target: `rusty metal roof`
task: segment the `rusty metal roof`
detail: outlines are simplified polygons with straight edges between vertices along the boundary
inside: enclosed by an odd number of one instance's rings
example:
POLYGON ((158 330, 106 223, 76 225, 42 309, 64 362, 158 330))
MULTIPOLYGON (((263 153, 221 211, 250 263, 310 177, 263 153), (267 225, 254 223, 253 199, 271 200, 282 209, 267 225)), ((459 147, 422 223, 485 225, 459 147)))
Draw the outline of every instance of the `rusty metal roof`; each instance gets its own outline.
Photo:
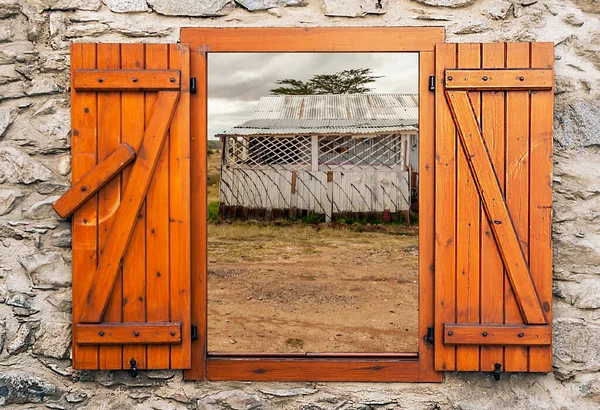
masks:
POLYGON ((266 96, 261 98, 251 119, 224 132, 216 135, 242 135, 246 136, 255 135, 326 134, 378 134, 418 129, 418 94, 339 94, 337 95, 326 95, 266 96))

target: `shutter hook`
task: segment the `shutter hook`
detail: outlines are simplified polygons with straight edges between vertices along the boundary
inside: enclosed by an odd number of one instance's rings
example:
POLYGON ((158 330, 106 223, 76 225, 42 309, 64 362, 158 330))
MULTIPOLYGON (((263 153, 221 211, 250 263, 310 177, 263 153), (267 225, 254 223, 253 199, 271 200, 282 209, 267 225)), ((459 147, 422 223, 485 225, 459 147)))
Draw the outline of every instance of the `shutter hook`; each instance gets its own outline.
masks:
POLYGON ((138 372, 137 374, 138 369, 137 368, 137 363, 135 359, 133 358, 132 358, 129 363, 130 363, 130 373, 133 378, 137 377, 138 372))
POLYGON ((493 375, 495 380, 498 381, 500 380, 500 373, 501 365, 500 363, 496 363, 494 364, 494 368, 493 375))

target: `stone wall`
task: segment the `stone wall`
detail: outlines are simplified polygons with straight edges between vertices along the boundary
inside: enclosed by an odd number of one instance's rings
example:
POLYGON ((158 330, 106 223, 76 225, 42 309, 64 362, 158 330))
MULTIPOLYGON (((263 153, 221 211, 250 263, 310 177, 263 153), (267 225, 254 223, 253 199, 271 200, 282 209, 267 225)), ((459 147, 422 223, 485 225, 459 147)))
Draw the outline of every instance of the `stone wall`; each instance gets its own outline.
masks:
POLYGON ((600 0, 125 0, 0 0, 0 404, 11 408, 94 409, 183 409, 188 408, 273 409, 506 408, 597 408, 600 402, 600 59, 600 0), (445 26, 449 42, 550 41, 555 42, 556 74, 554 213, 554 374, 542 375, 505 374, 499 383, 482 374, 447 374, 443 384, 256 383, 183 383, 181 372, 144 372, 135 380, 124 372, 77 372, 70 367, 70 225, 56 217, 51 208, 52 201, 69 186, 70 156, 68 85, 69 43, 73 41, 130 42, 175 42, 182 26, 445 26))

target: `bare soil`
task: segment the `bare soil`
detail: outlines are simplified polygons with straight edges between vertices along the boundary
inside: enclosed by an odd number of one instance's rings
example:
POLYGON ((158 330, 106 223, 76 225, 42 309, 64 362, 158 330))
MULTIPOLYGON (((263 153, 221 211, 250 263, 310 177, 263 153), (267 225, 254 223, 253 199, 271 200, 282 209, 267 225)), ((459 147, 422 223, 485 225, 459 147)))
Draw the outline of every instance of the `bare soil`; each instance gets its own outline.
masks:
POLYGON ((236 222, 229 224, 209 224, 208 349, 213 352, 408 352, 417 350, 418 295, 417 254, 417 227, 359 227, 360 232, 345 227, 326 224, 315 226, 303 224, 288 224, 280 225, 236 222))

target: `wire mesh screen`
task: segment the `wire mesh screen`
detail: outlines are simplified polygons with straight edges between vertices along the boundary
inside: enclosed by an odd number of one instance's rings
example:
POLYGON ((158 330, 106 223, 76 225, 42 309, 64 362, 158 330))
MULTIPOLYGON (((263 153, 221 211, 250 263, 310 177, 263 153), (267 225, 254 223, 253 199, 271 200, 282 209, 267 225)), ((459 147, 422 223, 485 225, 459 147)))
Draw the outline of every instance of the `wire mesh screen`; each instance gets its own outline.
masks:
POLYGON ((355 167, 393 168, 395 166, 403 164, 402 146, 403 142, 402 137, 398 135, 384 135, 386 136, 366 137, 360 138, 349 136, 327 136, 319 138, 318 160, 318 164, 328 169, 334 169, 340 167, 347 169, 355 167))
POLYGON ((275 167, 296 170, 300 170, 310 168, 311 164, 311 137, 307 136, 295 136, 291 137, 225 137, 224 144, 225 149, 224 164, 231 167, 242 166, 246 168, 260 168, 264 167, 271 168, 275 167))

